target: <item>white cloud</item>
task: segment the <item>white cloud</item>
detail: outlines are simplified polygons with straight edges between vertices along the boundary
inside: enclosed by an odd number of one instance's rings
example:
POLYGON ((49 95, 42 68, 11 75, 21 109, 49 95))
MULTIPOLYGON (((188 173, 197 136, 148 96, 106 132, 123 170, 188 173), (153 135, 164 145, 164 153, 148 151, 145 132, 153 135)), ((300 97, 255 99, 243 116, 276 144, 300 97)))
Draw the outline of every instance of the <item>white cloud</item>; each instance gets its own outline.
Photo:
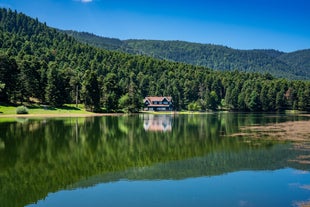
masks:
POLYGON ((93 2, 93 0, 77 0, 83 3, 89 3, 93 2))

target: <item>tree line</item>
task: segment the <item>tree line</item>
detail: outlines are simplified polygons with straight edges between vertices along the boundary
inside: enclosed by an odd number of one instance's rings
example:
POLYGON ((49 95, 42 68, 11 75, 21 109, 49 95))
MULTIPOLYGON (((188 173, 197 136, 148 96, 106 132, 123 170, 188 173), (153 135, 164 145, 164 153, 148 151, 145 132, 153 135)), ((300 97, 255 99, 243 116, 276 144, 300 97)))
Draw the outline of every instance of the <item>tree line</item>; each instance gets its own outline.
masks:
POLYGON ((289 109, 310 110, 310 81, 278 79, 269 74, 249 73, 241 72, 236 70, 227 72, 215 71, 204 67, 156 59, 140 55, 131 55, 119 52, 109 51, 80 43, 70 36, 47 26, 37 20, 15 11, 0 8, 0 101, 6 103, 13 103, 36 102, 58 107, 68 103, 83 102, 87 110, 94 111, 113 111, 124 110, 130 112, 138 112, 142 106, 142 99, 146 96, 172 96, 175 110, 210 110, 224 109, 240 111, 272 111, 289 109))
POLYGON ((115 50, 133 54, 142 54, 153 57, 158 59, 162 59, 202 66, 218 70, 231 71, 237 69, 241 71, 254 72, 259 72, 261 73, 268 72, 277 77, 282 78, 306 80, 310 80, 310 74, 308 69, 310 66, 309 56, 310 58, 310 49, 287 53, 275 50, 238 50, 223 46, 210 44, 203 44, 180 41, 145 40, 122 40, 97 36, 86 32, 63 31, 83 43, 84 43, 109 50, 115 50))

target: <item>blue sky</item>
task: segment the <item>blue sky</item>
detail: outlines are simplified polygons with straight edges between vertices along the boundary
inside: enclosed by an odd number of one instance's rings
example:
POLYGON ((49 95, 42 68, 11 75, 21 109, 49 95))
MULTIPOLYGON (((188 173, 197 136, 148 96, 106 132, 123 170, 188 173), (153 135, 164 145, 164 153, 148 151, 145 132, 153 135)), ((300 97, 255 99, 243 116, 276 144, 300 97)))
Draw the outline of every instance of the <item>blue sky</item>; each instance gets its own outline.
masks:
POLYGON ((310 48, 310 0, 214 0, 141 0, 0 0, 0 6, 13 9, 33 17, 37 17, 40 21, 45 22, 50 26, 62 29, 68 29, 93 33, 102 36, 123 39, 146 39, 169 40, 181 40, 193 42, 219 44, 238 49, 275 49, 287 52, 310 48))

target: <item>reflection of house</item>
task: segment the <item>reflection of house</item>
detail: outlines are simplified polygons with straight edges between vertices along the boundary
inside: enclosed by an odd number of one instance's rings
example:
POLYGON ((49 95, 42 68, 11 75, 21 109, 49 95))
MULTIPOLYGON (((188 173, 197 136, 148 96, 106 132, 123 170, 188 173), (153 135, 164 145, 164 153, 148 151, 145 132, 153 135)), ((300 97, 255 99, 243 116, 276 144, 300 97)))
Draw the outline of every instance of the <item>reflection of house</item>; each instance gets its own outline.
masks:
POLYGON ((163 131, 163 132, 167 131, 171 131, 172 127, 172 117, 168 115, 160 115, 144 114, 143 117, 143 126, 146 131, 163 131))
POLYGON ((172 101, 172 97, 145 97, 144 101, 143 99, 144 105, 144 110, 147 111, 172 111, 173 109, 172 101))

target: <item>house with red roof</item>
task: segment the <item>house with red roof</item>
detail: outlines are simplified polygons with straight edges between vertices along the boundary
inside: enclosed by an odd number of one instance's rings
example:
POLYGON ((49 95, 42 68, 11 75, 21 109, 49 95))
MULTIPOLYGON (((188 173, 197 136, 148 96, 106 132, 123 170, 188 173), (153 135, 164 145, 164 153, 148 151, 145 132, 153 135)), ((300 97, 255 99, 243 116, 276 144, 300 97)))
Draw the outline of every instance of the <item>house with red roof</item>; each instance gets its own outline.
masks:
POLYGON ((144 101, 143 99, 144 106, 144 110, 147 111, 172 111, 173 109, 172 97, 168 96, 161 97, 157 96, 148 96, 150 97, 145 97, 144 101))

